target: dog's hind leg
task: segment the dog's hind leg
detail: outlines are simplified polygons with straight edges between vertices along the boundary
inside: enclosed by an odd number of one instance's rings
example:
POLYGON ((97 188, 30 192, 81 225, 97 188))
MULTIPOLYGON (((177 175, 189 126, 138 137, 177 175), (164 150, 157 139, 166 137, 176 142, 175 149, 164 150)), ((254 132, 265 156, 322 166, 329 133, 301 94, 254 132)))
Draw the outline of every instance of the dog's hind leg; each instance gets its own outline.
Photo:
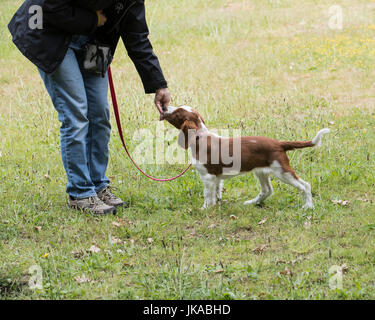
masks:
POLYGON ((305 194, 304 192, 305 200, 305 205, 302 207, 305 209, 312 209, 314 208, 312 196, 311 189, 311 187, 309 183, 299 178, 299 182, 303 184, 305 187, 305 194))
POLYGON ((273 174, 282 181, 296 188, 302 192, 304 197, 305 203, 303 207, 305 209, 312 209, 314 208, 311 191, 311 187, 308 183, 297 177, 292 168, 288 164, 283 167, 276 161, 270 166, 273 170, 273 174))
POLYGON ((261 189, 260 192, 257 197, 251 200, 244 202, 244 205, 255 204, 262 204, 265 200, 267 198, 271 195, 272 195, 273 191, 272 185, 270 179, 269 173, 267 170, 261 169, 255 169, 254 171, 254 175, 258 180, 260 184, 261 189))

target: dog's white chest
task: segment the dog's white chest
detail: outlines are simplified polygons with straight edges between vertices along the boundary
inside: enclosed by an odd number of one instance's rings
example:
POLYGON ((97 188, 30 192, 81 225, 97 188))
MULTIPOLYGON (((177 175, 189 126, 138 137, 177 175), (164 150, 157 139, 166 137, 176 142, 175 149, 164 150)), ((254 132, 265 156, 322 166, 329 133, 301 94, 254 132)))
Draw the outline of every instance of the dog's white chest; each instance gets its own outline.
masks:
POLYGON ((196 159, 193 156, 192 161, 192 163, 194 167, 198 172, 200 175, 204 175, 203 176, 208 174, 208 171, 206 167, 196 159))

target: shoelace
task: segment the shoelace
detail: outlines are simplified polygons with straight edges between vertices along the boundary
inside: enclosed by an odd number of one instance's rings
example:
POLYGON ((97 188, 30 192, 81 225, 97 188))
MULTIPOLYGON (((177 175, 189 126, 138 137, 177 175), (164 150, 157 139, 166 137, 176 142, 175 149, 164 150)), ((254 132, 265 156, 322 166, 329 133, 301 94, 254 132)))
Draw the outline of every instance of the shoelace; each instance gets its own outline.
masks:
POLYGON ((103 195, 106 197, 110 199, 116 199, 117 197, 112 193, 110 188, 108 187, 104 190, 103 195))
POLYGON ((90 204, 95 205, 99 205, 103 203, 98 197, 89 197, 89 200, 90 204))

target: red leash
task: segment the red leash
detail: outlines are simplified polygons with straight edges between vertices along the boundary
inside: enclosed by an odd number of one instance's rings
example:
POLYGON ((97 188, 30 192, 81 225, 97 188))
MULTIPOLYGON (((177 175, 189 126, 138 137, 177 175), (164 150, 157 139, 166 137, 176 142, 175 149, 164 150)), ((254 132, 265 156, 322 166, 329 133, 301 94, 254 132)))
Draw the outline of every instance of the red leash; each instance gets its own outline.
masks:
POLYGON ((191 164, 182 172, 178 175, 171 178, 165 179, 161 179, 155 178, 149 175, 142 170, 135 162, 132 158, 126 146, 122 131, 120 116, 117 101, 111 70, 109 66, 108 73, 108 77, 111 95, 113 105, 114 113, 115 114, 118 131, 124 148, 128 156, 136 168, 144 175, 150 179, 154 181, 165 182, 172 181, 180 177, 186 173, 191 167, 191 164))

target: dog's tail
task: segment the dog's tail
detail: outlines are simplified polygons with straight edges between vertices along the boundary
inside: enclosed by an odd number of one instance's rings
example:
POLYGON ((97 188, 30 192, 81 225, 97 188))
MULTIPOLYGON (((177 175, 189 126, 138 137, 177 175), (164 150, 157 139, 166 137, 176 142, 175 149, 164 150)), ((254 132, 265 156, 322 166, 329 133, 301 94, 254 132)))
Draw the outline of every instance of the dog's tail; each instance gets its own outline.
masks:
POLYGON ((293 142, 283 141, 281 143, 282 148, 286 151, 303 148, 310 147, 320 146, 323 135, 324 135, 330 132, 330 129, 326 128, 320 130, 314 138, 310 141, 297 141, 293 142))

